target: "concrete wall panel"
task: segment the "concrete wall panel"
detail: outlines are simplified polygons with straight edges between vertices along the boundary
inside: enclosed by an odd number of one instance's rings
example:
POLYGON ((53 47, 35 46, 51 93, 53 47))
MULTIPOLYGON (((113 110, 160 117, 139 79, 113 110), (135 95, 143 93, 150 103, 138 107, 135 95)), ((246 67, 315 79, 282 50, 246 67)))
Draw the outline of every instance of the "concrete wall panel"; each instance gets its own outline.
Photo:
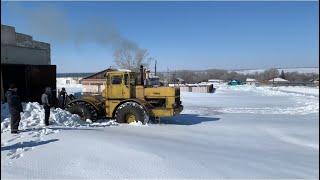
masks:
POLYGON ((51 64, 50 59, 50 55, 47 50, 27 48, 15 46, 1 45, 1 63, 4 64, 22 64, 41 65, 49 65, 51 64))

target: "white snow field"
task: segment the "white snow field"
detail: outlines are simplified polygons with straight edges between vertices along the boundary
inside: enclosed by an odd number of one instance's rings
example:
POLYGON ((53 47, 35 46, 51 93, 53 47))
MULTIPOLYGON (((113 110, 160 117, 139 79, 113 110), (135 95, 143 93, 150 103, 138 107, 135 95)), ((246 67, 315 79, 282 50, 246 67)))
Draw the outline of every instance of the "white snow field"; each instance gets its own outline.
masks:
MULTIPOLYGON (((280 72, 282 71, 286 72, 290 72, 307 73, 314 73, 319 74, 319 67, 306 67, 304 68, 278 68, 276 69, 280 72)), ((266 70, 268 69, 248 69, 246 70, 236 70, 235 72, 242 74, 248 74, 261 73, 265 71, 266 70)))
POLYGON ((160 124, 150 124, 146 125, 136 124, 118 124, 113 121, 101 120, 97 123, 81 122, 77 116, 59 109, 53 110, 50 119, 53 125, 44 129, 42 122, 43 110, 38 103, 25 103, 20 126, 22 132, 17 135, 11 135, 6 105, 1 105, 1 178, 5 179, 14 178, 37 178, 41 179, 54 178, 60 179, 97 178, 111 179, 138 178, 227 178, 248 179, 255 178, 273 179, 277 178, 286 179, 319 179, 319 93, 308 88, 280 88, 242 86, 234 87, 220 86, 214 94, 188 93, 182 93, 182 100, 185 107, 182 114, 173 118, 162 118, 160 124))

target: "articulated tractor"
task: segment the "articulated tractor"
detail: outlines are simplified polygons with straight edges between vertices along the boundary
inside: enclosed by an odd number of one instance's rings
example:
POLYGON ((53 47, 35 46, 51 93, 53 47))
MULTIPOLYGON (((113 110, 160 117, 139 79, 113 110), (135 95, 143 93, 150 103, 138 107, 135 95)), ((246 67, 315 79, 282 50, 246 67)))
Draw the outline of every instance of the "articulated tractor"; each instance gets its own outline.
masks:
POLYGON ((148 122, 150 118, 170 117, 179 114, 183 109, 183 108, 180 98, 180 88, 168 87, 156 85, 149 80, 147 71, 141 65, 139 73, 128 70, 114 69, 108 69, 104 75, 106 83, 105 88, 100 95, 83 95, 81 98, 70 101, 67 105, 67 110, 73 114, 77 114, 84 120, 89 119, 94 121, 100 118, 111 118, 120 123, 129 123, 141 121, 144 124, 148 122))

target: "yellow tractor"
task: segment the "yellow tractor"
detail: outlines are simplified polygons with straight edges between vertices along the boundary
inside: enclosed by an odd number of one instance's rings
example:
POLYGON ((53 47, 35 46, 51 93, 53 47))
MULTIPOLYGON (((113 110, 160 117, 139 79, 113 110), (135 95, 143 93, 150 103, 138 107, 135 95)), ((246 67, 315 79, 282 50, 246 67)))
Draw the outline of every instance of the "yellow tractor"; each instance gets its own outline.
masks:
POLYGON ((108 69, 104 76, 106 81, 106 85, 101 95, 92 95, 82 96, 81 98, 70 101, 67 105, 67 110, 73 114, 77 114, 84 120, 89 119, 93 121, 97 120, 99 118, 109 118, 116 119, 117 122, 122 123, 128 123, 141 121, 144 124, 148 122, 150 118, 170 117, 178 114, 184 109, 180 100, 180 88, 160 86, 150 82, 149 74, 141 65, 139 73, 128 70, 108 69))

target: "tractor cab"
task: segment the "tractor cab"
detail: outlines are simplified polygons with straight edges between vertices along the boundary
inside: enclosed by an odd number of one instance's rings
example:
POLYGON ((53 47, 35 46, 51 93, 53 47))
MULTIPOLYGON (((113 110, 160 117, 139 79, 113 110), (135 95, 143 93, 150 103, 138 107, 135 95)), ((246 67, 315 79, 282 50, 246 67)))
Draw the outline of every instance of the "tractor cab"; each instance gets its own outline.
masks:
POLYGON ((128 71, 111 71, 106 73, 106 86, 103 95, 108 99, 126 99, 131 97, 132 93, 131 93, 133 88, 134 89, 136 84, 136 80, 135 73, 128 71))

